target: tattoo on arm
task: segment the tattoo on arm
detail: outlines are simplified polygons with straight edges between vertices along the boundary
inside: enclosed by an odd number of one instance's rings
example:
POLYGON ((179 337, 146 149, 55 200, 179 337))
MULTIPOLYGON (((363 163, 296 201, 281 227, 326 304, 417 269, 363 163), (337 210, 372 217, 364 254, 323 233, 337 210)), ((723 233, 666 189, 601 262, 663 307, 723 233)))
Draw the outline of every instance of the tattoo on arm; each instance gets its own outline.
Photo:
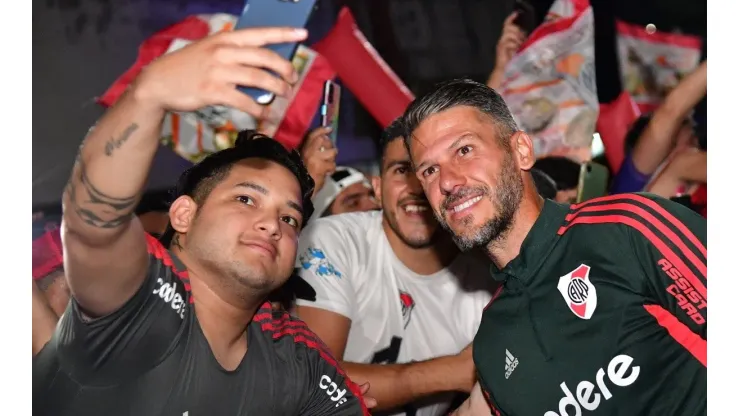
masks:
POLYGON ((113 152, 122 146, 131 136, 139 127, 137 123, 133 123, 128 126, 118 138, 112 138, 106 143, 105 147, 104 152, 107 156, 112 156, 113 152))
MULTIPOLYGON (((138 194, 121 198, 108 195, 93 185, 87 174, 85 163, 78 154, 76 166, 65 190, 68 197, 70 208, 87 224, 97 228, 110 229, 120 227, 129 221, 132 217, 138 197, 138 194)), ((109 155, 123 144, 138 127, 135 123, 127 127, 119 138, 112 140, 106 144, 105 153, 109 155)))
POLYGON ((118 198, 110 196, 95 188, 87 175, 85 163, 79 157, 78 162, 78 175, 70 179, 66 191, 69 197, 69 202, 72 209, 85 223, 98 228, 111 229, 121 226, 131 219, 135 206, 137 196, 118 198), (80 193, 79 185, 84 190, 80 193))

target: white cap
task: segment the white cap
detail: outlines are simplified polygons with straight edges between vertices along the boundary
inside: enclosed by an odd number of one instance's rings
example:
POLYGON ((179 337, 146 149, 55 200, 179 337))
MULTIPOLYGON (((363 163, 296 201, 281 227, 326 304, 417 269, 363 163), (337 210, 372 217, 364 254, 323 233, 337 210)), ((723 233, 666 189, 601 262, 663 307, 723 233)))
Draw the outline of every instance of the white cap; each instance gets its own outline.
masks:
POLYGON ((371 185, 363 173, 353 168, 348 167, 338 166, 333 174, 327 176, 323 186, 314 196, 312 200, 315 210, 312 218, 320 218, 331 205, 340 193, 349 186, 359 183, 362 183, 370 189, 371 185))

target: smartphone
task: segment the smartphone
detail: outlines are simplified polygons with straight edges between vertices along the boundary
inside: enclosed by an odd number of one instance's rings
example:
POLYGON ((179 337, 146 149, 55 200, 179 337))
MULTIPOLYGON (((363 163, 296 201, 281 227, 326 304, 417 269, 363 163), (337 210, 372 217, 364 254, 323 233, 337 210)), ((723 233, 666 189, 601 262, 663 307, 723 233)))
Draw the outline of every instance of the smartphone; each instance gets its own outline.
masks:
POLYGON ((591 199, 607 195, 608 189, 609 170, 606 166, 592 162, 583 162, 581 166, 577 191, 577 198, 576 202, 579 203, 591 199))
MULTIPOLYGON (((316 0, 247 0, 242 12, 235 26, 236 30, 240 29, 262 27, 291 27, 304 28, 314 9, 316 0)), ((274 94, 260 89, 248 87, 238 87, 238 89, 253 98, 257 103, 265 105, 270 103, 275 99, 274 94)), ((272 50, 285 59, 291 61, 299 43, 267 44, 265 48, 272 50)))
POLYGON ((321 109, 321 123, 322 127, 331 127, 332 130, 329 136, 333 144, 336 148, 337 141, 338 125, 341 91, 341 87, 336 83, 330 80, 327 80, 324 85, 323 98, 321 109))
POLYGON ((527 34, 531 34, 536 27, 536 19, 534 7, 526 0, 516 0, 514 9, 517 13, 517 16, 513 22, 523 31, 527 34))

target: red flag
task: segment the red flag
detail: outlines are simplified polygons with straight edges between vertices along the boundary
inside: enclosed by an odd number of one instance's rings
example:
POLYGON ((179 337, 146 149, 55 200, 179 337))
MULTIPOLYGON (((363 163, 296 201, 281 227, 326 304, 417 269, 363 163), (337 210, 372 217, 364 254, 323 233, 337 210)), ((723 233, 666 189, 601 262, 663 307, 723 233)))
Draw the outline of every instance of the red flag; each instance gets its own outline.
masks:
POLYGON ((32 256, 32 278, 36 280, 40 279, 57 269, 63 266, 63 252, 60 231, 56 226, 37 239, 33 241, 32 256))
POLYGON ((182 21, 171 26, 157 33, 142 43, 139 49, 139 54, 134 65, 115 81, 111 87, 98 99, 99 103, 107 107, 113 105, 138 75, 144 67, 168 51, 172 42, 177 39, 182 39, 193 41, 204 37, 208 35, 210 30, 208 23, 198 16, 191 16, 182 21))
POLYGON ((599 117, 597 121, 597 128, 604 146, 604 153, 610 168, 612 172, 618 172, 624 158, 624 143, 626 136, 635 120, 639 117, 640 112, 627 91, 624 91, 613 101, 609 103, 603 103, 599 105, 599 117))
POLYGON ((313 48, 327 59, 335 70, 343 83, 369 112, 382 127, 387 126, 403 113, 414 97, 410 91, 379 55, 357 27, 355 20, 348 8, 344 6, 340 11, 336 24, 325 38, 313 45, 313 48))
POLYGON ((278 97, 270 105, 270 117, 259 124, 259 130, 263 133, 274 138, 289 149, 299 146, 311 123, 320 105, 325 81, 334 79, 335 75, 334 69, 324 57, 310 48, 300 46, 293 59, 294 67, 298 68, 299 76, 298 87, 294 96, 286 98, 278 97))
POLYGON ((702 43, 701 39, 695 36, 680 34, 661 32, 649 27, 618 21, 616 23, 618 56, 623 87, 630 93, 641 112, 645 113, 654 110, 663 100, 669 91, 686 75, 692 72, 698 65, 700 60, 702 43))
POLYGON ((591 156, 591 145, 598 114, 598 98, 596 92, 593 29, 593 12, 588 0, 556 0, 551 6, 548 20, 536 28, 507 65, 502 83, 498 90, 508 105, 519 127, 532 137, 536 156, 561 155, 580 160, 588 160, 591 156))

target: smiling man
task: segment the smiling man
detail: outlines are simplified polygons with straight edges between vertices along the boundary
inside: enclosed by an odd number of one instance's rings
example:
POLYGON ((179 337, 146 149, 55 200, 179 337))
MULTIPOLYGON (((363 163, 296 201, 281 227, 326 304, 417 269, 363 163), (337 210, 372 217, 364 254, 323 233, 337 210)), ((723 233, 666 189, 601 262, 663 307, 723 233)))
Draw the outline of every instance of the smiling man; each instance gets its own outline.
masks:
POLYGON ((431 209, 411 168, 409 158, 403 144, 401 125, 397 121, 385 131, 382 144, 381 176, 372 181, 383 211, 344 214, 319 219, 305 230, 300 239, 298 264, 299 274, 316 292, 297 300, 297 314, 326 344, 335 356, 344 358, 342 364, 354 381, 370 381, 370 395, 378 401, 378 411, 385 410, 392 414, 402 406, 402 414, 441 415, 449 408, 456 391, 469 392, 473 385, 474 377, 470 348, 461 352, 472 340, 478 326, 481 312, 491 297, 495 282, 488 277, 485 259, 468 254, 461 255, 433 217, 431 209))
POLYGON ((589 415, 706 415, 707 304, 706 299, 706 221, 687 208, 661 198, 638 194, 625 194, 593 199, 578 205, 561 205, 538 196, 530 171, 535 163, 532 140, 518 128, 501 96, 486 86, 466 79, 446 83, 413 101, 404 115, 405 138, 417 175, 436 215, 461 249, 484 248, 491 260, 491 277, 504 285, 485 311, 472 349, 480 383, 455 415, 543 415, 548 416, 589 415))
POLYGON ((65 275, 72 298, 53 335, 33 360, 33 414, 62 416, 117 415, 337 415, 369 415, 360 392, 313 333, 303 323, 283 312, 273 312, 265 297, 289 278, 294 266, 298 236, 313 208, 310 198, 315 185, 299 156, 270 138, 241 131, 234 147, 213 153, 184 172, 178 180, 163 243, 146 234, 134 211, 144 189, 166 112, 186 112, 213 105, 229 105, 258 117, 264 109, 235 87, 240 84, 284 95, 297 77, 291 63, 260 45, 302 41, 307 35, 304 30, 285 28, 261 28, 224 32, 199 40, 148 65, 84 140, 63 197, 62 237, 65 275))

